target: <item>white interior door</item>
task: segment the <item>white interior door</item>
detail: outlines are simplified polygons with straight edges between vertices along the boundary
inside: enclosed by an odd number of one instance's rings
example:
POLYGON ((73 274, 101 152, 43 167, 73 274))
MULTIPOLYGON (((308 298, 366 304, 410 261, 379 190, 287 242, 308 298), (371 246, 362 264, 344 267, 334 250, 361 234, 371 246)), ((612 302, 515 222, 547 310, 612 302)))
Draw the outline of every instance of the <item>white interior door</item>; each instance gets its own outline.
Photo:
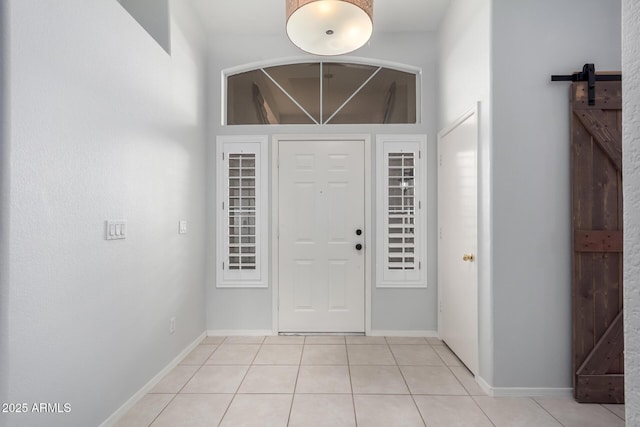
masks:
POLYGON ((475 374, 478 366, 478 289, 476 253, 477 247, 477 140, 478 136, 477 111, 475 110, 464 116, 450 128, 440 133, 438 143, 439 162, 438 175, 438 218, 439 230, 438 253, 438 285, 440 317, 439 332, 441 337, 467 367, 475 374))
POLYGON ((280 141, 278 149, 279 163, 278 181, 279 191, 279 262, 279 332, 364 332, 365 319, 364 250, 364 141, 280 141))

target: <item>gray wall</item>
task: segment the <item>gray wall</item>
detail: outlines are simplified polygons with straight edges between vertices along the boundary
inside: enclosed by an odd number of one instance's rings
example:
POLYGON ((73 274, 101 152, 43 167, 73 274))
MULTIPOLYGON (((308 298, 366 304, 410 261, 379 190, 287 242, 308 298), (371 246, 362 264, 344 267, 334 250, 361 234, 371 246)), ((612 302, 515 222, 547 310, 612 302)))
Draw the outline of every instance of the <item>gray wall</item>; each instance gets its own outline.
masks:
MULTIPOLYGON (((204 306, 205 162, 203 37, 199 33, 196 19, 182 10, 181 1, 173 2, 173 56, 163 51, 115 0, 41 2, 36 0, 9 0, 8 27, 4 21, 1 30, 10 34, 8 59, 2 68, 9 73, 9 113, 8 146, 3 143, 3 183, 6 187, 6 155, 10 164, 8 194, 2 190, 3 234, 9 217, 9 235, 2 234, 2 248, 9 251, 8 265, 2 259, 2 372, 3 402, 69 402, 72 413, 47 416, 47 426, 94 426, 100 424, 205 330, 204 306), (105 219, 127 219, 129 236, 123 241, 104 241, 105 219), (189 234, 177 235, 179 219, 189 220, 189 234), (177 332, 169 334, 169 317, 177 316, 177 332)), ((8 417, 3 413, 2 426, 42 426, 42 415, 33 414, 8 417)))
POLYGON ((569 140, 568 84, 550 82, 550 75, 570 73, 579 70, 585 62, 594 62, 598 70, 621 70, 620 1, 582 0, 545 1, 531 0, 493 0, 492 23, 492 68, 493 139, 492 143, 493 245, 494 376, 492 385, 496 387, 529 387, 558 388, 571 387, 571 280, 569 140))
POLYGON ((439 96, 438 127, 442 130, 479 102, 479 130, 480 134, 478 146, 478 279, 479 377, 492 384, 493 364, 491 269, 491 98, 490 85, 491 47, 490 30, 491 0, 453 0, 450 5, 440 27, 438 38, 439 76, 439 96))
POLYGON ((640 256, 640 75, 638 71, 640 67, 640 3, 634 0, 622 0, 623 24, 623 103, 623 151, 624 219, 625 228, 624 245, 624 278, 625 352, 625 399, 626 425, 631 426, 640 425, 640 333, 640 264, 638 260, 640 256))
MULTIPOLYGON (((436 170, 435 166, 437 85, 436 80, 436 46, 434 34, 426 33, 375 34, 368 45, 355 52, 351 56, 402 63, 422 68, 422 123, 417 125, 392 125, 278 126, 221 126, 221 72, 225 69, 251 63, 289 57, 301 58, 306 56, 291 44, 284 34, 269 36, 253 36, 212 34, 209 55, 209 96, 211 101, 208 166, 209 210, 207 216, 209 220, 207 263, 207 329, 212 330, 272 330, 272 297, 271 288, 250 290, 218 289, 215 285, 215 145, 216 135, 287 134, 415 134, 428 134, 428 193, 428 234, 435 237, 436 213, 436 170)), ((428 289, 376 289, 374 280, 372 300, 372 328, 376 330, 435 331, 437 327, 436 252, 435 239, 431 238, 428 249, 428 289)))

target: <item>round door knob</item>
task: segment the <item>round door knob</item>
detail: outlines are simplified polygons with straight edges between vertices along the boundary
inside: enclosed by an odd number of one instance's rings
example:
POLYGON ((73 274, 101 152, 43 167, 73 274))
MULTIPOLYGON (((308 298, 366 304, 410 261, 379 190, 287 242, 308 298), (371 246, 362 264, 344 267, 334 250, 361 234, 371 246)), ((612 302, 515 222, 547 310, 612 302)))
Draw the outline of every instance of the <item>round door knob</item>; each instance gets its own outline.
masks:
POLYGON ((356 250, 361 250, 363 246, 361 246, 363 245, 359 243, 355 245, 356 250))
POLYGON ((474 260, 474 255, 472 254, 464 254, 462 259, 466 262, 473 262, 474 260))

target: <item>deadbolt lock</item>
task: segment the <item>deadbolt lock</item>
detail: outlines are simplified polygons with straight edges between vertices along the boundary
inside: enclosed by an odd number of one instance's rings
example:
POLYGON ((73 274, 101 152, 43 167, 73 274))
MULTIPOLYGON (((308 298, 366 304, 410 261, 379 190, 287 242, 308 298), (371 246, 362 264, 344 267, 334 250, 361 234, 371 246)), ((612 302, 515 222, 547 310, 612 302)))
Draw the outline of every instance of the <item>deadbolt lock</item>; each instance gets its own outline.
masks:
POLYGON ((474 260, 475 259, 473 254, 464 254, 462 260, 466 262, 473 262, 474 260))

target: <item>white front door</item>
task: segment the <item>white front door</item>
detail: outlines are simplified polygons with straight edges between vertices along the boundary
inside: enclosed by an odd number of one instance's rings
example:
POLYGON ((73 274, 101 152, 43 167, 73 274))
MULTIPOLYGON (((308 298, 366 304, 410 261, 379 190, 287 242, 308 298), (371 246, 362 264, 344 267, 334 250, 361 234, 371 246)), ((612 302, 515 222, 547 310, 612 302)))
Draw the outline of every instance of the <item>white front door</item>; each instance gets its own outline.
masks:
POLYGON ((280 141, 278 146, 279 166, 278 186, 279 196, 278 214, 279 228, 279 332, 365 332, 364 217, 365 190, 364 179, 364 141, 333 141, 280 141))
POLYGON ((438 252, 438 284, 440 319, 439 330, 440 336, 473 373, 477 373, 478 361, 478 289, 476 253, 477 247, 477 128, 477 112, 474 110, 461 118, 455 125, 439 134, 438 149, 439 162, 438 175, 438 223, 439 229, 438 252))

